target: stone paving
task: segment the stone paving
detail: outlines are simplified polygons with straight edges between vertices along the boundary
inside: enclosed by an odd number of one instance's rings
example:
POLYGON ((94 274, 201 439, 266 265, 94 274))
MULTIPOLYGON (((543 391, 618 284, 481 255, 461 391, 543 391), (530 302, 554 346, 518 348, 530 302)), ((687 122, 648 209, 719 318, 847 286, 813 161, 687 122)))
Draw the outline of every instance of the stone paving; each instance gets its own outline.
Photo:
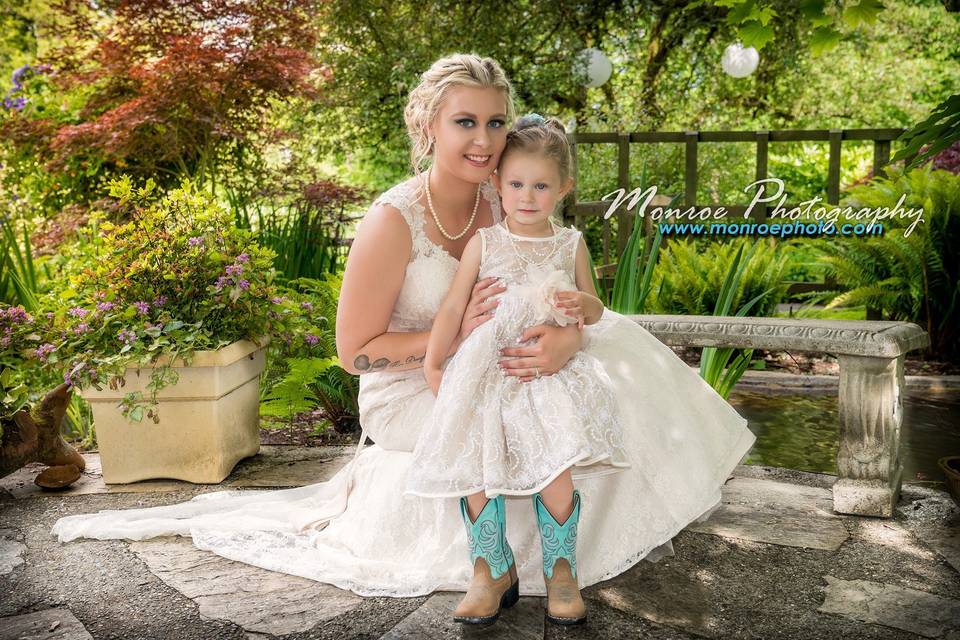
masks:
POLYGON ((225 487, 266 488, 301 486, 328 478, 349 460, 353 447, 310 448, 264 445, 259 455, 241 462, 224 484, 207 486, 167 480, 107 487, 99 476, 99 455, 86 453, 88 467, 83 479, 65 492, 45 493, 31 483, 39 468, 29 467, 0 481, 0 640, 19 638, 428 638, 832 638, 937 638, 960 640, 960 511, 945 492, 917 484, 905 484, 895 519, 883 519, 833 514, 830 487, 836 476, 749 465, 738 467, 723 488, 723 504, 706 523, 692 523, 673 540, 676 554, 657 563, 642 562, 618 576, 583 590, 590 618, 581 627, 557 628, 543 620, 544 598, 524 597, 489 628, 462 627, 449 619, 462 593, 440 592, 417 598, 364 598, 332 586, 239 563, 196 549, 187 538, 167 537, 138 542, 82 540, 61 545, 49 532, 54 521, 63 515, 173 503, 225 487))

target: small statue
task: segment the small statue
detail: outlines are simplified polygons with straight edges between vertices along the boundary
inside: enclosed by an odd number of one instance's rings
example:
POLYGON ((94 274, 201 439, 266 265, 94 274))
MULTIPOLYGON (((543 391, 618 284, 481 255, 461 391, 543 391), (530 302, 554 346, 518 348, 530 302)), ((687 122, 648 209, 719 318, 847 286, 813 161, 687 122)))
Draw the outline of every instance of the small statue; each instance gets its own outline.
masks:
POLYGON ((79 479, 81 472, 85 467, 85 459, 61 437, 60 426, 71 399, 71 392, 68 383, 63 383, 44 396, 36 413, 37 421, 29 410, 20 410, 14 414, 12 423, 4 425, 2 442, 0 446, 0 478, 12 473, 32 462, 39 462, 50 466, 36 477, 35 482, 40 487, 50 489, 62 489, 79 479))

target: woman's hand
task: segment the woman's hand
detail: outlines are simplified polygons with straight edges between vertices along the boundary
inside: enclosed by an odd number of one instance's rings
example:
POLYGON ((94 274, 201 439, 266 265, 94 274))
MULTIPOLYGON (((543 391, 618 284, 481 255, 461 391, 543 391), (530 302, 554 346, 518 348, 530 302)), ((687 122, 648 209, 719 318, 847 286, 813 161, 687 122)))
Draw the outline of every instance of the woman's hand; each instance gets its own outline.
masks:
POLYGON ((495 307, 499 304, 499 300, 487 300, 492 296, 505 291, 506 286, 498 283, 498 279, 494 277, 489 277, 478 281, 474 286, 470 300, 465 310, 461 326, 461 330, 457 340, 458 344, 464 341, 474 328, 492 318, 495 307))
POLYGON ((546 324, 541 324, 526 329, 521 336, 520 341, 525 342, 536 337, 537 342, 528 346, 509 347, 501 350, 501 356, 511 356, 513 357, 499 362, 504 374, 518 376, 521 382, 526 382, 536 378, 537 368, 541 375, 551 375, 560 370, 581 347, 582 341, 581 330, 573 324, 562 327, 546 324))

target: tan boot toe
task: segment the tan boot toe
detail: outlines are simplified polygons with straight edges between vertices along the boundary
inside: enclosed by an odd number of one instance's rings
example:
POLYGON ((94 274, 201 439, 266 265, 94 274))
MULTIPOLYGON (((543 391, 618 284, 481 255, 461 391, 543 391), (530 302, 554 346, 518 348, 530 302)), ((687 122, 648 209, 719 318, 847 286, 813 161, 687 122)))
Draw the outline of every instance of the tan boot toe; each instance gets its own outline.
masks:
POLYGON ((470 585, 465 595, 453 613, 454 621, 469 624, 485 624, 493 622, 498 618, 501 608, 508 608, 514 605, 519 598, 518 579, 515 565, 497 579, 492 579, 489 567, 483 558, 477 557, 474 566, 474 574, 470 585))
POLYGON ((565 558, 559 558, 554 565, 552 579, 544 576, 547 589, 547 619, 551 622, 557 624, 577 624, 586 620, 586 608, 581 596, 579 587, 576 579, 573 575, 569 564, 565 558))

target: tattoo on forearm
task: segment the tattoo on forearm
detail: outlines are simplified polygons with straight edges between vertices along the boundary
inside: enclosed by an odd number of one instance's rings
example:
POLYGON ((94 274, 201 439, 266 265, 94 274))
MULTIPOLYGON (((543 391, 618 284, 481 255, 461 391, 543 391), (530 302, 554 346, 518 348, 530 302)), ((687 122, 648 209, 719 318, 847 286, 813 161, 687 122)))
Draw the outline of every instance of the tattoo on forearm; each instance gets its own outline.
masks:
POLYGON ((425 354, 418 356, 407 356, 405 363, 399 360, 391 362, 388 358, 381 358, 371 363, 369 357, 364 354, 359 354, 355 359, 354 366, 357 371, 366 372, 380 369, 401 367, 405 364, 419 363, 423 363, 425 359, 425 354))

